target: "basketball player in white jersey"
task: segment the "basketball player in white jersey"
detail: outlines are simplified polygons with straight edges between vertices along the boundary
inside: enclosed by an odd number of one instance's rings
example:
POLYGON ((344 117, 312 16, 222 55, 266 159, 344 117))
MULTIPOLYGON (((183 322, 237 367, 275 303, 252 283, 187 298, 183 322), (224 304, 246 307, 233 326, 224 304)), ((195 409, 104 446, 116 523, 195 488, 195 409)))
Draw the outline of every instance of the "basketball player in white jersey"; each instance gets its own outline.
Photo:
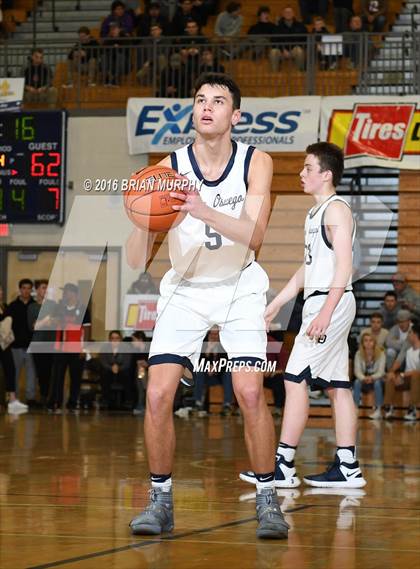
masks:
MULTIPOLYGON (((135 535, 154 535, 173 529, 172 474, 175 445, 173 417, 173 400, 185 367, 191 371, 198 359, 205 334, 213 325, 219 325, 221 342, 230 359, 235 365, 232 370, 233 387, 244 418, 246 443, 250 459, 256 474, 258 538, 287 538, 288 528, 280 509, 274 485, 274 427, 263 393, 263 373, 257 368, 266 358, 266 337, 264 316, 268 278, 265 272, 254 260, 254 253, 261 245, 270 213, 270 190, 272 178, 272 160, 267 154, 231 139, 231 130, 240 120, 240 91, 232 79, 225 75, 213 73, 201 76, 197 81, 193 109, 193 119, 196 135, 194 143, 178 150, 159 163, 171 167, 195 184, 197 190, 184 194, 170 193, 184 201, 183 205, 173 207, 188 213, 181 224, 169 232, 169 248, 172 267, 161 281, 157 320, 149 355, 149 374, 145 423, 145 436, 152 488, 150 505, 129 523, 135 535), (247 362, 250 368, 239 368, 247 362)), ((136 256, 140 255, 141 231, 135 230, 127 249, 130 264, 134 266, 136 256)))
MULTIPOLYGON (((341 178, 344 166, 342 152, 336 145, 321 142, 309 146, 300 177, 304 192, 313 196, 316 203, 307 216, 305 224, 305 261, 288 283, 266 309, 265 318, 268 327, 283 305, 292 299, 303 287, 305 301, 302 318, 302 326, 297 336, 285 372, 286 399, 280 440, 276 455, 275 483, 277 487, 289 488, 299 486, 300 482, 294 466, 294 455, 307 421, 309 408, 307 385, 314 389, 321 388, 326 390, 330 398, 334 417, 337 449, 334 463, 322 474, 304 477, 305 484, 318 487, 361 488, 366 484, 356 459, 356 441, 357 413, 353 402, 348 372, 348 350, 347 339, 355 314, 355 301, 352 291, 352 248, 355 232, 355 224, 350 207, 346 201, 336 195, 335 189, 341 178)), ((256 483, 253 471, 240 473, 240 478, 251 483, 256 483)))

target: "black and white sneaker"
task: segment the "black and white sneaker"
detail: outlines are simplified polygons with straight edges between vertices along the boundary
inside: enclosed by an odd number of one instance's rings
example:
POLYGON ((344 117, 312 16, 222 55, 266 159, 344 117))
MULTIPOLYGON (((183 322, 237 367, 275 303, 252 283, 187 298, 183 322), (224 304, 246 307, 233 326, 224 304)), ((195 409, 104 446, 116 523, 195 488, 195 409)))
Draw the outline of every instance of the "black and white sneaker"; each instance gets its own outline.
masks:
POLYGON ((355 461, 351 463, 341 462, 340 461, 337 455, 336 455, 334 463, 323 473, 304 477, 304 482, 309 486, 325 488, 361 488, 366 485, 366 481, 363 477, 358 461, 355 461))
POLYGON ((294 460, 288 461, 285 458, 282 454, 276 453, 275 472, 275 484, 276 488, 293 488, 298 487, 301 483, 300 479, 296 475, 296 470, 294 460))
MULTIPOLYGON (((300 479, 296 475, 296 471, 294 461, 286 461, 283 455, 279 454, 276 454, 275 473, 275 488, 297 488, 301 483, 300 479)), ((252 484, 256 484, 256 479, 254 471, 242 471, 239 475, 240 479, 252 484)))

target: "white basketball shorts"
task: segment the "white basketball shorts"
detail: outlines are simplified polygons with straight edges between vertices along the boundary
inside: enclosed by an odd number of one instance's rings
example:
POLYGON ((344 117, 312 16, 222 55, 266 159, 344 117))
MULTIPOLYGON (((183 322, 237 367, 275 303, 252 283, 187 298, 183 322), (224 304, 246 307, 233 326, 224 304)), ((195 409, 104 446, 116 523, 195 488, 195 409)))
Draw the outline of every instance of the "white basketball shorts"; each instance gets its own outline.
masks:
POLYGON ((285 380, 293 381, 299 383, 305 379, 312 389, 334 387, 343 387, 350 388, 348 365, 349 352, 347 341, 351 326, 355 316, 355 300, 352 292, 345 292, 333 313, 331 321, 326 333, 326 337, 323 343, 315 342, 305 334, 310 324, 319 313, 326 300, 326 295, 310 297, 305 302, 302 315, 302 324, 294 344, 285 372, 285 380))
POLYGON ((229 358, 234 361, 246 361, 251 364, 266 360, 267 337, 265 329, 264 314, 266 303, 266 293, 269 283, 268 276, 259 264, 254 261, 236 276, 224 281, 213 283, 193 283, 184 280, 172 269, 165 274, 160 285, 160 296, 157 307, 157 318, 150 349, 148 362, 150 366, 162 363, 179 363, 191 371, 199 359, 203 340, 208 330, 215 325, 219 326, 220 341, 229 358))

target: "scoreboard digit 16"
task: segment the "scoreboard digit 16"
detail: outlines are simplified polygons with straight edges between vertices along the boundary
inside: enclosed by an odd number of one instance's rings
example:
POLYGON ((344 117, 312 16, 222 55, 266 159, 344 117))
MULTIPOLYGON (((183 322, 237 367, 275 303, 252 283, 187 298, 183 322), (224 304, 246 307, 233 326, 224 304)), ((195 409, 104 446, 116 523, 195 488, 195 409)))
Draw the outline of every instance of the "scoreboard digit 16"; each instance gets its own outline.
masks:
POLYGON ((11 112, 0 113, 0 223, 20 223, 63 224, 65 219, 65 163, 67 115, 65 111, 35 111, 31 112, 11 112))

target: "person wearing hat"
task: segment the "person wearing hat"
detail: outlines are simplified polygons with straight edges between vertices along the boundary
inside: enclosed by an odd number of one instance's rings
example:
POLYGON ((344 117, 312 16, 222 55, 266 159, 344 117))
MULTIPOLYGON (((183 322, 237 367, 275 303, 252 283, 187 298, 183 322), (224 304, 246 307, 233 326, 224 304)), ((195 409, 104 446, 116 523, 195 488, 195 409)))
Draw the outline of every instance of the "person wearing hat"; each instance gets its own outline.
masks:
POLYGON ((397 324, 392 327, 389 332, 385 341, 387 364, 387 369, 390 369, 400 351, 405 343, 407 343, 408 333, 411 326, 411 314, 408 310, 402 309, 397 312, 397 324))
POLYGON ((410 311, 416 319, 420 318, 420 296, 407 282, 406 276, 399 272, 392 276, 392 282, 397 298, 400 307, 410 311))
POLYGON ((63 297, 59 304, 55 315, 56 335, 54 362, 53 381, 48 409, 51 412, 61 413, 63 398, 65 375, 67 368, 69 368, 71 384, 67 408, 72 411, 76 410, 79 397, 81 379, 83 367, 83 342, 89 339, 91 322, 89 310, 79 302, 79 287, 73 283, 66 283, 63 289, 63 297))

